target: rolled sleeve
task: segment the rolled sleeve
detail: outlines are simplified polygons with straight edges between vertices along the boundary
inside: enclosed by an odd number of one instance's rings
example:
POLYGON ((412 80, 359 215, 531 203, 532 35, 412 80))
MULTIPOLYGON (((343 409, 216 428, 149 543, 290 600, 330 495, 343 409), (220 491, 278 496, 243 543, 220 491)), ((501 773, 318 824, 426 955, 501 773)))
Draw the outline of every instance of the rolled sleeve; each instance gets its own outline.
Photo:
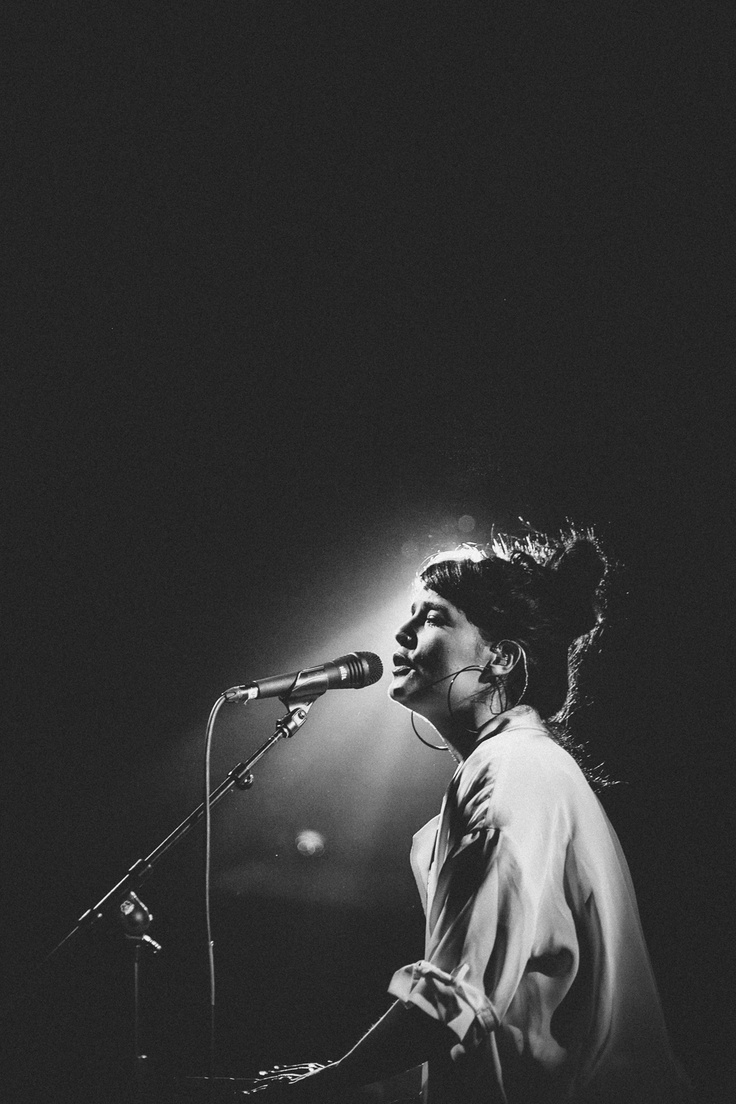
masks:
POLYGON ((481 1033, 488 1034, 499 1026, 499 1018, 493 1005, 484 992, 465 979, 469 968, 465 964, 449 974, 425 959, 402 968, 395 973, 389 986, 389 992, 406 1004, 412 1004, 451 1029, 462 1043, 474 1023, 481 1033))

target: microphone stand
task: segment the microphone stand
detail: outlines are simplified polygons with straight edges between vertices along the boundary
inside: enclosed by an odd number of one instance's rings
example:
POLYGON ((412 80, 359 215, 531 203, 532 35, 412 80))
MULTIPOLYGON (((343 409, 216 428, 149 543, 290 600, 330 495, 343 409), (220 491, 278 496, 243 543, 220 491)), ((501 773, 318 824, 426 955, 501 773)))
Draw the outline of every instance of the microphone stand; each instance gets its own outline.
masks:
MULTIPOLYGON (((143 947, 155 954, 162 948, 145 933, 153 917, 135 892, 151 873, 158 862, 193 829, 203 817, 208 807, 212 808, 234 787, 245 791, 255 783, 252 769, 279 740, 291 738, 305 722, 309 711, 319 694, 302 698, 281 698, 288 712, 278 720, 274 732, 249 759, 235 765, 222 782, 209 793, 208 801, 204 801, 196 808, 145 858, 137 860, 120 880, 94 905, 81 914, 76 924, 41 962, 39 966, 44 966, 83 932, 101 921, 114 907, 118 908, 119 918, 126 932, 126 939, 134 944, 134 1049, 133 1072, 134 1092, 140 1095, 146 1062, 145 1055, 141 1054, 140 1033, 139 982, 140 958, 143 947)), ((223 703, 230 700, 223 693, 213 709, 212 717, 223 703)))
POLYGON ((291 738, 305 722, 309 710, 316 699, 312 697, 300 701, 284 700, 289 712, 277 722, 274 732, 248 760, 236 764, 221 783, 210 792, 208 802, 203 802, 196 808, 145 858, 136 860, 123 877, 94 905, 82 914, 75 925, 43 960, 45 964, 82 932, 102 920, 109 908, 131 891, 135 891, 150 874, 157 863, 195 827, 204 815, 208 804, 211 809, 234 787, 243 790, 249 789, 254 783, 252 768, 280 739, 291 738))

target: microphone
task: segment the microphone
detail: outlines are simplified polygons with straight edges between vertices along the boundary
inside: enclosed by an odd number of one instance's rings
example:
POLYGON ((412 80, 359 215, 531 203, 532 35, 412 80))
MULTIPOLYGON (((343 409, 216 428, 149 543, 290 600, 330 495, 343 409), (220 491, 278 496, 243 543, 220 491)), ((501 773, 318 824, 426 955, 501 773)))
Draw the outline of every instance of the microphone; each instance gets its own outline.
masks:
POLYGON ((378 655, 368 652, 353 652, 326 663, 296 672, 262 678, 245 685, 233 687, 226 691, 223 696, 227 702, 239 703, 262 697, 272 697, 287 698, 292 696, 315 698, 330 689, 360 688, 374 684, 383 675, 383 665, 378 655))

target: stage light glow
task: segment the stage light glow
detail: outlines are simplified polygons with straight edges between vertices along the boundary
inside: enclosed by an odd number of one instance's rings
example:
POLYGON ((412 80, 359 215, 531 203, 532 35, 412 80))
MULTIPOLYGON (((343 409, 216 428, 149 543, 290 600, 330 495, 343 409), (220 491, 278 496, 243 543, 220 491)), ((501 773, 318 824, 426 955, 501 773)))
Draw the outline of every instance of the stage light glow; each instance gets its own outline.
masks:
MULTIPOLYGON (((359 907, 412 905, 416 893, 407 858, 413 834, 437 811, 454 766, 453 757, 428 750, 414 737, 409 712, 389 699, 387 692, 396 632, 409 616, 417 570, 429 555, 460 543, 459 509, 452 514, 454 531, 439 535, 450 513, 383 532, 374 549, 363 545, 360 557, 335 553, 332 572, 305 573, 297 591, 303 596, 257 649, 249 638, 248 649, 260 657, 247 676, 264 677, 272 671, 301 669, 358 650, 375 652, 383 659, 386 675, 371 687, 329 691, 315 702, 304 729, 275 747, 256 768, 256 785, 220 806, 214 820, 214 846, 219 866, 217 884, 231 894, 338 903, 359 907), (328 853, 330 862, 309 861, 328 853)), ((218 718, 213 751, 213 780, 224 777, 238 759, 244 759, 268 738, 284 707, 274 698, 223 711, 218 718)), ((190 794, 182 809, 198 799, 201 731, 190 731, 172 752, 172 769, 190 794)))
POLYGON ((325 851, 325 837, 318 831, 311 829, 303 829, 297 835, 295 840, 296 848, 301 855, 312 858, 322 856, 325 851))
MULTIPOLYGON (((374 685, 356 690, 330 691, 316 701, 305 726, 287 744, 277 747, 258 771, 257 783, 242 802, 231 802, 221 813, 217 835, 223 868, 219 884, 231 892, 348 903, 362 907, 414 902, 415 888, 407 859, 412 835, 436 810, 452 770, 452 757, 429 752, 412 735, 409 713, 388 698, 387 692, 396 630, 409 616, 416 559, 409 565, 402 556, 387 578, 336 580, 321 632, 312 630, 310 642, 299 637, 297 655, 291 648, 279 659, 279 667, 292 669, 359 649, 373 651, 383 658, 386 674, 374 685), (319 857, 303 825, 317 822, 324 847, 329 839, 330 863, 303 861, 319 857), (293 861, 268 859, 274 841, 291 840, 293 861)), ((225 714, 219 736, 221 749, 229 741, 234 754, 242 753, 242 745, 256 742, 245 730, 255 724, 263 731, 276 702, 252 702, 244 711, 225 714)))

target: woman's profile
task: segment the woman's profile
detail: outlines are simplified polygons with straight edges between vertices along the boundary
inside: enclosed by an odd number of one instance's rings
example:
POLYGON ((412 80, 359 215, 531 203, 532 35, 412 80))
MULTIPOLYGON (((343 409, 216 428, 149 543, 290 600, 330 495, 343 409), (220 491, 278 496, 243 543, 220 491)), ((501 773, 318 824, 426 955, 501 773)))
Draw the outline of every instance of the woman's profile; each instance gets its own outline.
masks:
POLYGON ((338 1099, 344 1089, 381 1080, 424 1062, 427 1104, 673 1104, 690 1099, 688 1084, 671 1051, 626 861, 616 836, 582 768, 566 748, 565 721, 574 697, 577 670, 605 615, 603 600, 606 560, 592 534, 568 534, 555 541, 538 535, 522 540, 498 538, 488 547, 467 546, 433 557, 420 572, 408 617, 397 631, 390 698, 434 726, 437 746, 450 750, 458 763, 438 815, 414 836, 411 862, 426 915, 425 945, 421 958, 396 970, 388 988, 395 1001, 384 1017, 339 1061, 270 1092, 296 1102, 338 1099))

